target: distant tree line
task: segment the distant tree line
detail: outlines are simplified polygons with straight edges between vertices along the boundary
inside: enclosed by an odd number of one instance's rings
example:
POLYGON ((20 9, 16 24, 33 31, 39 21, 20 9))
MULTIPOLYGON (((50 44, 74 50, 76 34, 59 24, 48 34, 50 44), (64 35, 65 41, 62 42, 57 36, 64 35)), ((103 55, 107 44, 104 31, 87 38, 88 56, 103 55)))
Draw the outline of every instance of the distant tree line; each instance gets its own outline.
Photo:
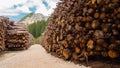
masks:
POLYGON ((28 29, 31 34, 36 38, 38 38, 40 35, 41 37, 41 35, 44 31, 47 25, 48 25, 48 21, 42 20, 40 21, 38 21, 32 24, 28 25, 28 29))

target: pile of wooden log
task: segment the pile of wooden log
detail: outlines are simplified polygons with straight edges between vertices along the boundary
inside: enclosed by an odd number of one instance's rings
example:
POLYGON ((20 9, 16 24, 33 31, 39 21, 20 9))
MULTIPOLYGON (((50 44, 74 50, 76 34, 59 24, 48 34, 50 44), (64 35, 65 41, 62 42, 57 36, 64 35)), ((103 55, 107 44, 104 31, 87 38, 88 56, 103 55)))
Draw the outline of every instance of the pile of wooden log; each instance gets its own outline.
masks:
POLYGON ((11 49, 16 49, 14 50, 21 49, 26 49, 30 46, 25 44, 29 42, 28 38, 29 40, 29 33, 26 28, 23 27, 23 26, 16 24, 18 25, 15 24, 10 25, 8 26, 6 39, 7 39, 5 43, 6 43, 6 48, 11 49))
POLYGON ((49 22, 48 26, 44 35, 44 42, 43 47, 49 52, 57 54, 60 57, 66 59, 81 61, 84 60, 88 61, 89 56, 101 56, 105 57, 116 58, 120 57, 120 0, 60 0, 62 1, 58 3, 57 7, 54 11, 49 20, 49 22))
POLYGON ((0 51, 4 50, 5 48, 5 41, 4 43, 6 34, 7 26, 8 19, 4 17, 0 16, 0 51))
POLYGON ((34 44, 34 40, 33 36, 29 33, 25 25, 16 23, 12 22, 14 21, 9 21, 9 19, 5 17, 1 16, 0 19, 0 51, 6 49, 4 48, 11 50, 22 50, 20 49, 24 50, 22 49, 27 49, 32 45, 34 44))

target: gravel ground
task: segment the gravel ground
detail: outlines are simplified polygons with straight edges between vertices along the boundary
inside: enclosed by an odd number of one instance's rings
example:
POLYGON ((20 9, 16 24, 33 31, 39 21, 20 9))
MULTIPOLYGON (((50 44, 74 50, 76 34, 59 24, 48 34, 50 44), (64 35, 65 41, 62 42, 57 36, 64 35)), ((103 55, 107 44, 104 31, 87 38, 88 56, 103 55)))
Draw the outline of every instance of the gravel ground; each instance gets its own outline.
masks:
POLYGON ((68 62, 62 60, 62 59, 57 58, 47 53, 42 46, 38 45, 35 45, 31 46, 28 50, 22 51, 9 52, 1 55, 0 58, 0 68, 89 68, 82 65, 78 65, 71 62, 66 61, 68 62))

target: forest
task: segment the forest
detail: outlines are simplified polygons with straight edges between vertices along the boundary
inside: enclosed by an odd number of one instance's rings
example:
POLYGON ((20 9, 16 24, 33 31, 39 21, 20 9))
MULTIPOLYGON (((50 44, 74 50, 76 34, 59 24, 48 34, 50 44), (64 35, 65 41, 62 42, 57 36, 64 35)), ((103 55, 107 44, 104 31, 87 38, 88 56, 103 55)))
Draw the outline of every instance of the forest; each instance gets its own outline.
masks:
POLYGON ((41 37, 41 35, 44 31, 46 27, 48 24, 48 20, 40 20, 42 21, 38 21, 34 23, 27 26, 29 31, 34 37, 36 40, 40 35, 41 37))

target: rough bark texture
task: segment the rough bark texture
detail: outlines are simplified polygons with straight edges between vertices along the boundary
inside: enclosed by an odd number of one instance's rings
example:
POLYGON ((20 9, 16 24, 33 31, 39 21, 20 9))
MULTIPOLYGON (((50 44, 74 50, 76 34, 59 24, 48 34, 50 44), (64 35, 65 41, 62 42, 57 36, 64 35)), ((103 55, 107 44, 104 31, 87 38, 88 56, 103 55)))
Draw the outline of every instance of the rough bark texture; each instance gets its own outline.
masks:
POLYGON ((105 57, 116 58, 120 57, 120 0, 60 0, 62 1, 58 3, 57 7, 54 12, 50 17, 48 26, 43 36, 44 36, 44 38, 43 42, 44 42, 43 46, 47 51, 52 53, 52 52, 56 54, 60 57, 66 59, 81 61, 86 60, 87 63, 88 61, 89 56, 101 56, 105 57))

